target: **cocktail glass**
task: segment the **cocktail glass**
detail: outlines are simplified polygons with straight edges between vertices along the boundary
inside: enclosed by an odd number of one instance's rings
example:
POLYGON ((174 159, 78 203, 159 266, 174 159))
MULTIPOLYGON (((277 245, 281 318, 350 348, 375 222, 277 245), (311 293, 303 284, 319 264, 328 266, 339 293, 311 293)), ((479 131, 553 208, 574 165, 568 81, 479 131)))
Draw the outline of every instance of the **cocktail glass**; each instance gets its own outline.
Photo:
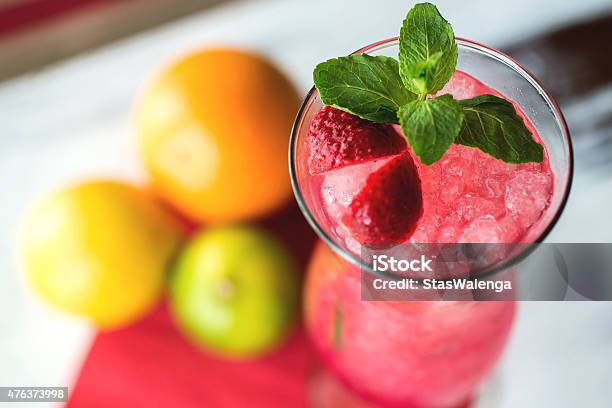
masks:
MULTIPOLYGON (((301 210, 322 241, 315 250, 308 273, 305 297, 306 324, 311 337, 325 364, 349 388, 366 399, 384 406, 442 408, 459 407, 468 403, 501 354, 511 329, 516 303, 509 301, 361 301, 361 271, 370 267, 362 262, 354 243, 337 234, 337 225, 322 208, 319 187, 308 172, 306 139, 310 121, 323 105, 314 87, 308 94, 297 116, 292 133, 290 149, 290 169, 293 188, 301 210)), ((536 243, 545 239, 560 217, 569 193, 573 171, 571 142, 564 119, 556 103, 533 76, 509 57, 493 49, 465 39, 457 38, 459 53, 457 70, 466 73, 515 103, 531 124, 545 146, 553 175, 553 193, 548 206, 539 220, 521 237, 521 242, 536 243)), ((355 52, 397 57, 399 40, 395 38, 372 44, 355 52)))

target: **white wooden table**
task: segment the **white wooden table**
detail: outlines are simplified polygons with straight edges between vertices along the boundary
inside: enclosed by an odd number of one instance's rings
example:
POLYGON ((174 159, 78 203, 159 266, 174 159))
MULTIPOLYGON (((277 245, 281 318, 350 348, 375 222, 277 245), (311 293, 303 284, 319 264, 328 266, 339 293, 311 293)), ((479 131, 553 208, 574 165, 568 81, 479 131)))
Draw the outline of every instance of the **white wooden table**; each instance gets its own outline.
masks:
MULTIPOLYGON (((231 3, 136 36, 37 73, 0 85, 0 184, 1 190, 0 233, 0 385, 71 385, 74 380, 94 333, 86 323, 60 314, 44 306, 25 288, 14 257, 14 236, 18 221, 28 203, 41 194, 67 182, 89 176, 116 177, 140 182, 144 178, 134 151, 129 116, 132 100, 143 80, 159 63, 178 51, 207 44, 225 44, 251 48, 268 55, 290 74, 304 93, 309 88, 312 67, 321 60, 349 52, 371 42, 396 35, 410 2, 395 0, 374 2, 366 0, 276 0, 231 3)), ((485 387, 479 407, 608 407, 612 398, 612 303, 551 303, 521 303, 518 320, 510 344, 496 373, 485 387)), ((562 23, 594 15, 611 7, 610 0, 518 0, 507 2, 445 0, 437 2, 443 13, 452 22, 458 35, 500 47, 562 23)), ((567 242, 589 241, 612 242, 612 221, 609 215, 612 198, 612 175, 580 172, 576 175, 573 196, 551 239, 567 242)))

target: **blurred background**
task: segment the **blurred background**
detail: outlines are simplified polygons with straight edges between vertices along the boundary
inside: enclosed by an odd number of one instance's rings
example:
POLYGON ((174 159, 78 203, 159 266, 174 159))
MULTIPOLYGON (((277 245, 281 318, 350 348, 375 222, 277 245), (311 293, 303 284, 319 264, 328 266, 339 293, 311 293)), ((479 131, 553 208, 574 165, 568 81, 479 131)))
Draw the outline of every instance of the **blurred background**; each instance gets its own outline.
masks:
MULTIPOLYGON (((363 0, 79 0, 0 0, 0 179, 2 206, 0 213, 0 386, 70 386, 71 406, 247 406, 260 397, 260 406, 304 406, 318 380, 312 380, 317 365, 301 329, 295 329, 278 351, 259 360, 243 363, 226 362, 197 350, 176 333, 164 302, 145 318, 125 328, 99 334, 92 324, 54 310, 38 299, 28 287, 15 258, 15 236, 26 209, 43 194, 73 182, 89 178, 121 179, 143 186, 148 179, 135 145, 133 103, 146 78, 178 53, 212 45, 244 48, 269 58, 294 84, 301 96, 311 87, 311 70, 321 60, 348 53, 374 41, 395 36, 412 2, 397 0, 374 2, 363 0)), ((558 242, 612 242, 612 96, 612 2, 608 0, 518 0, 507 2, 438 0, 434 1, 459 35, 507 52, 535 74, 559 102, 569 125, 575 149, 575 178, 569 205, 549 239, 558 242)), ((509 346, 475 407, 608 407, 612 398, 612 305, 606 302, 566 303, 522 302, 509 346)), ((257 222, 278 235, 303 268, 315 238, 292 203, 284 208, 257 222)))

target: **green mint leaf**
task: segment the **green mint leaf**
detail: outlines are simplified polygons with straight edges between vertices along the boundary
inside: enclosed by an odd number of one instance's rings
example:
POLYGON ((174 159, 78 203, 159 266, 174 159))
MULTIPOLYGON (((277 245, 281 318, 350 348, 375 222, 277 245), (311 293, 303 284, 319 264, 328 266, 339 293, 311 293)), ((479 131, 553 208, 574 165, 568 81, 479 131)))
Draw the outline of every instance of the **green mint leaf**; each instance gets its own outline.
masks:
POLYGON ((417 98, 405 89, 399 75, 399 64, 395 59, 383 56, 352 55, 345 57, 335 58, 319 64, 315 69, 313 75, 314 82, 324 103, 371 121, 381 123, 397 123, 397 111, 400 106, 417 98))
POLYGON ((443 52, 437 52, 431 56, 427 61, 419 62, 409 65, 406 69, 407 74, 406 76, 411 78, 411 86, 413 90, 417 91, 417 94, 422 95, 426 95, 429 93, 429 89, 433 76, 435 70, 439 60, 442 58, 443 52))
POLYGON ((519 117, 513 105, 504 99, 491 95, 483 95, 474 98, 460 101, 465 117, 463 126, 455 142, 466 146, 475 147, 497 159, 514 164, 530 162, 543 162, 543 147, 536 142, 521 117, 519 117))
POLYGON ((399 52, 400 75, 404 84, 411 92, 421 95, 432 94, 443 88, 455 71, 458 55, 458 50, 451 25, 441 16, 436 6, 429 3, 422 3, 414 6, 407 15, 400 31, 399 52))
POLYGON ((464 115, 460 104, 451 95, 447 94, 433 99, 419 100, 414 101, 400 107, 398 114, 400 125, 413 151, 424 165, 429 165, 438 161, 453 143, 461 130, 464 115))

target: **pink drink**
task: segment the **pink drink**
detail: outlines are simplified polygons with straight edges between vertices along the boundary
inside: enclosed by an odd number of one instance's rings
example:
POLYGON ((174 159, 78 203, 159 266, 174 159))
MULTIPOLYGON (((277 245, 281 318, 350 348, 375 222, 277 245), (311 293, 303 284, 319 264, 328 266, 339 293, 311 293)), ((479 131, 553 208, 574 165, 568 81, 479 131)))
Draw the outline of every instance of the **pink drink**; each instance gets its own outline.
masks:
MULTIPOLYGON (((474 148, 452 145, 441 160, 429 166, 423 165, 414 157, 421 181, 424 213, 410 239, 412 242, 427 243, 480 242, 488 243, 507 242, 520 242, 532 226, 538 222, 549 205, 553 191, 553 177, 547 156, 543 162, 514 165, 497 160, 474 148)), ((389 161, 393 157, 384 157, 310 177, 310 191, 320 191, 318 201, 329 223, 331 232, 358 256, 362 244, 353 238, 348 228, 339 222, 354 196, 364 187, 367 177, 389 161)), ((466 99, 485 94, 501 95, 463 72, 457 72, 440 94, 450 93, 457 99, 466 99)), ((535 140, 542 142, 533 126, 525 119, 526 126, 532 131, 535 140)), ((403 132, 396 125, 397 132, 403 132)))
MULTIPOLYGON (((307 328, 326 365, 346 387, 366 400, 382 406, 413 408, 447 408, 467 406, 502 352, 510 331, 515 310, 515 302, 477 301, 404 301, 361 301, 360 240, 347 223, 347 212, 355 197, 359 197, 370 176, 399 157, 396 152, 315 174, 309 172, 308 127, 322 106, 315 91, 309 95, 299 115, 292 135, 291 168, 295 192, 304 214, 325 242, 318 245, 308 271, 305 296, 305 312, 307 328)), ((453 145, 438 162, 426 167, 414 159, 422 191, 423 212, 407 242, 442 243, 465 242, 532 242, 542 239, 552 228, 566 201, 571 179, 571 147, 563 118, 552 100, 522 68, 503 55, 481 45, 458 39, 459 51, 458 71, 441 93, 450 93, 457 99, 471 98, 483 94, 492 94, 511 100, 538 142, 545 147, 544 162, 515 165, 503 163, 473 148, 453 145), (483 82, 491 84, 496 88, 487 87, 483 82)), ((397 40, 388 40, 363 49, 374 55, 397 56, 397 40)))
MULTIPOLYGON (((306 302, 307 322, 315 343, 331 368, 350 388, 369 399, 389 406, 452 407, 465 403, 500 354, 510 329, 514 313, 514 303, 508 302, 360 302, 360 270, 336 258, 329 249, 321 245, 314 256, 309 273, 306 302)), ((424 211, 416 230, 410 239, 415 242, 517 242, 539 220, 549 204, 553 190, 552 174, 547 158, 543 163, 514 165, 501 162, 473 148, 453 145, 438 163, 424 167, 415 157, 422 186, 424 211)), ((330 223, 330 229, 346 242, 348 248, 358 253, 361 244, 352 238, 348 229, 338 222, 355 194, 362 188, 368 175, 382 166, 390 158, 381 158, 312 177, 312 190, 320 190, 320 203, 330 223)), ((451 93, 458 99, 496 92, 466 74, 458 72, 442 92, 451 93)))

